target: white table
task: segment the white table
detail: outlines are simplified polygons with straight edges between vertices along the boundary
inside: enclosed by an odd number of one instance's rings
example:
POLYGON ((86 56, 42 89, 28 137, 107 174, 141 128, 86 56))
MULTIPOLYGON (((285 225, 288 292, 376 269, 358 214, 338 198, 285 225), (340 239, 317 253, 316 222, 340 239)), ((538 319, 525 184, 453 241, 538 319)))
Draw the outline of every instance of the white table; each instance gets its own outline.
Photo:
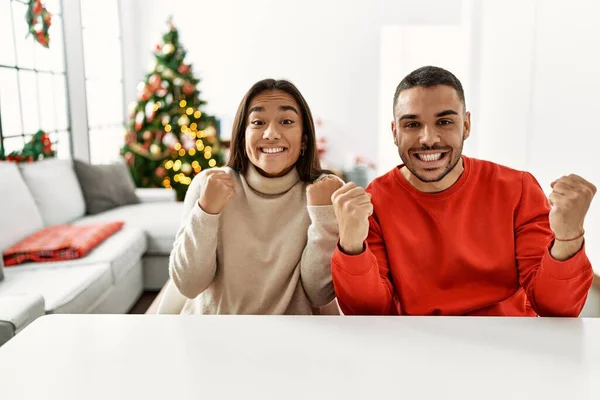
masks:
POLYGON ((164 400, 203 399, 377 399, 562 399, 600 399, 600 319, 478 318, 411 317, 391 318, 356 317, 220 317, 55 315, 40 318, 0 349, 0 399, 104 400, 123 399, 160 399, 164 400))

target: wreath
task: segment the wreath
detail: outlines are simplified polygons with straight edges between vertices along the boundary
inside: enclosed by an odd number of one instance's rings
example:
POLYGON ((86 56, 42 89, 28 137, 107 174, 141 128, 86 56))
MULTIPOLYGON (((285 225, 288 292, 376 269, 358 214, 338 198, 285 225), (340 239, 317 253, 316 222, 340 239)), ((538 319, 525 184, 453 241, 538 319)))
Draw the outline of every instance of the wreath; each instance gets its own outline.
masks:
POLYGON ((34 39, 44 47, 48 47, 50 38, 48 33, 51 23, 52 16, 41 2, 41 0, 30 0, 27 8, 26 18, 29 28, 29 34, 33 35, 34 39))

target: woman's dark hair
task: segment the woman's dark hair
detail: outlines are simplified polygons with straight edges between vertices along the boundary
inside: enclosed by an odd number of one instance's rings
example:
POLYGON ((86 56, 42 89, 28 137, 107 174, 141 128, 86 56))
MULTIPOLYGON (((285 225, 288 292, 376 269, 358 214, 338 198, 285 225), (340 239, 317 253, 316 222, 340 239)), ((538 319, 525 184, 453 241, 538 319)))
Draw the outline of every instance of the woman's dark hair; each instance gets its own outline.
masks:
POLYGON ((254 84, 244 96, 238 108, 233 125, 230 155, 227 166, 228 166, 244 175, 248 166, 249 159, 245 149, 245 130, 246 130, 249 106, 254 98, 261 93, 270 90, 280 90, 292 96, 299 106, 302 120, 303 131, 302 133, 305 140, 305 150, 296 163, 296 168, 299 174, 300 179, 305 182, 312 182, 325 172, 321 168, 316 147, 316 138, 314 124, 310 109, 306 101, 298 89, 290 82, 285 80, 265 79, 254 84))

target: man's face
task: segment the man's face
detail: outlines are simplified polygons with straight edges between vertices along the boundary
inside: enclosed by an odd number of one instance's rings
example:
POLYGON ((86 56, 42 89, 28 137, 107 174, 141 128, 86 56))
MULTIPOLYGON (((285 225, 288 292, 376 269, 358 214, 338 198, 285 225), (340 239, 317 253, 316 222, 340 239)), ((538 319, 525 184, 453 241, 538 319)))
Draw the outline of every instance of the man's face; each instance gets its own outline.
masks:
POLYGON ((400 92, 394 111, 394 121, 392 125, 394 140, 401 158, 410 173, 424 183, 439 182, 457 165, 461 158, 464 139, 468 138, 470 131, 470 113, 464 111, 464 107, 455 89, 446 85, 438 85, 430 87, 416 87, 400 92))

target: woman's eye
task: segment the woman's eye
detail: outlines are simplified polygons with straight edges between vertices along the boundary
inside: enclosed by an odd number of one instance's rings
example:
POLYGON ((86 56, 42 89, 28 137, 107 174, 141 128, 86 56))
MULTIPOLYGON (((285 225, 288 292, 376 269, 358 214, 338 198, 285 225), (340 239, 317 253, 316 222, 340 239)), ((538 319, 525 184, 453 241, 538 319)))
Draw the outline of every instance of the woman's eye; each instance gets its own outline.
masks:
POLYGON ((250 122, 252 123, 250 124, 258 126, 263 125, 263 121, 258 120, 254 120, 250 122))
POLYGON ((294 122, 293 120, 289 119, 284 119, 282 122, 282 124, 286 125, 293 124, 294 122))

